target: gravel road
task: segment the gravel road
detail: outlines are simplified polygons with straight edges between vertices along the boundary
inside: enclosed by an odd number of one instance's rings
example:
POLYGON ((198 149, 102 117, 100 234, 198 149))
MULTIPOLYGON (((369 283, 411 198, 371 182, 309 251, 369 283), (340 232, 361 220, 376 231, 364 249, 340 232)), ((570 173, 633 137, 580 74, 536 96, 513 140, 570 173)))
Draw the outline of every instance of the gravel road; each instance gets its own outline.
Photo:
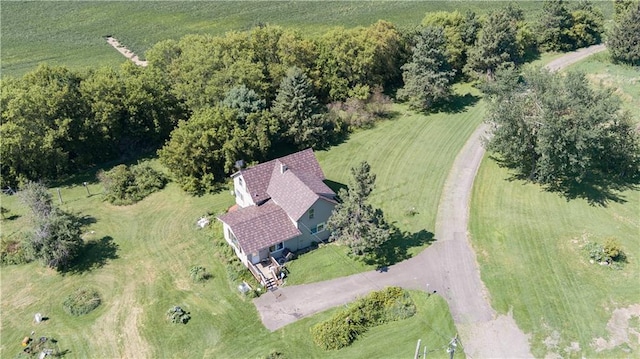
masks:
MULTIPOLYGON (((392 266, 383 272, 373 271, 322 282, 296 286, 286 286, 265 294, 254 300, 264 325, 272 331, 299 319, 351 301, 371 291, 394 285, 406 288, 436 292, 447 300, 452 315, 459 332, 459 338, 466 355, 471 358, 532 358, 528 335, 521 331, 510 314, 498 315, 491 307, 488 293, 481 279, 475 254, 470 244, 467 230, 470 198, 474 179, 484 154, 481 139, 487 129, 486 125, 481 125, 471 136, 456 158, 447 179, 439 205, 435 233, 436 242, 415 257, 392 266)), ((595 53, 604 50, 603 44, 571 52, 549 63, 547 67, 554 72, 595 53)))

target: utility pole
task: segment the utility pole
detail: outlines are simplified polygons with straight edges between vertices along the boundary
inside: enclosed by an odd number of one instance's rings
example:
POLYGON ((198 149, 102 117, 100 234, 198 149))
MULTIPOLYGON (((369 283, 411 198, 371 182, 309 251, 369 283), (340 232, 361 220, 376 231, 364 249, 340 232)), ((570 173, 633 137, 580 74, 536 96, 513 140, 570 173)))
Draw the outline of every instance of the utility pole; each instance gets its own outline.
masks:
POLYGON ((59 197, 60 204, 63 204, 62 195, 61 197, 61 192, 60 188, 57 188, 58 197, 59 197))
POLYGON ((451 341, 448 345, 447 351, 450 355, 450 359, 453 359, 457 345, 457 340, 458 334, 456 334, 456 335, 451 341))
POLYGON ((417 343, 417 345, 414 356, 414 359, 419 359, 419 351, 421 343, 421 339, 419 339, 417 343))

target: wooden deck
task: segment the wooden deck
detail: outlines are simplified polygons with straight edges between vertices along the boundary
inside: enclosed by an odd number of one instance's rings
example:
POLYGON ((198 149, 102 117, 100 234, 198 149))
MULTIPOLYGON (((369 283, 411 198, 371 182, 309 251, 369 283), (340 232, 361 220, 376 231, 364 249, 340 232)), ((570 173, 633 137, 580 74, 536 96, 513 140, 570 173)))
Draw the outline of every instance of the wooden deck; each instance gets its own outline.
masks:
POLYGON ((278 263, 276 259, 270 256, 269 259, 260 262, 254 265, 254 264, 249 263, 249 269, 256 279, 264 286, 269 290, 273 290, 283 283, 281 274, 284 270, 283 266, 278 263))

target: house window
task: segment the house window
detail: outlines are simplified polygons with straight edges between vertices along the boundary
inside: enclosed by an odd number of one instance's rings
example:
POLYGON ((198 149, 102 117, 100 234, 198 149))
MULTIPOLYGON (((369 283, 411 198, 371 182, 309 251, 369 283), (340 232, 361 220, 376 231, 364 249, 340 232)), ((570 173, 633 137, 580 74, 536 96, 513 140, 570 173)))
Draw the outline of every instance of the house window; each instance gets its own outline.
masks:
POLYGON ((309 219, 313 219, 314 217, 315 212, 314 208, 310 208, 312 209, 309 209, 308 213, 308 217, 309 219))
POLYGON ((325 230, 325 223, 323 222, 324 223, 319 223, 319 224, 315 226, 310 229, 311 234, 316 234, 325 230))
POLYGON ((242 177, 239 177, 238 180, 239 186, 243 187, 241 186, 243 186, 243 182, 242 177))
POLYGON ((284 247, 284 246, 283 242, 281 242, 269 247, 269 251, 272 253, 283 249, 284 247))
POLYGON ((241 192, 237 190, 235 192, 237 198, 239 198, 240 202, 243 202, 243 196, 241 192))
POLYGON ((241 247, 240 247, 236 237, 230 229, 231 228, 227 228, 227 233, 228 237, 236 248, 237 249, 242 253, 243 252, 241 247))

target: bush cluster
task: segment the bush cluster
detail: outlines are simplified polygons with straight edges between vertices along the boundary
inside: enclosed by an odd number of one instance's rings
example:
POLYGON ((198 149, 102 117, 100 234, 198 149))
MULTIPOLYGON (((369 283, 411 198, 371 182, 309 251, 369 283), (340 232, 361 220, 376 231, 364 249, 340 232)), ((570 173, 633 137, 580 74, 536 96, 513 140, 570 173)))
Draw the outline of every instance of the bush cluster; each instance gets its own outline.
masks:
POLYGON ((193 266, 189 269, 190 275, 191 277, 194 282, 199 283, 203 282, 211 278, 212 277, 211 273, 208 272, 205 267, 199 266, 193 266))
POLYGON ((339 349, 350 345, 361 334, 365 332, 371 327, 377 326, 385 323, 408 318, 414 315, 416 311, 415 304, 407 292, 398 287, 389 287, 381 291, 373 292, 352 304, 346 309, 335 314, 329 319, 312 327, 311 332, 316 344, 326 350, 339 349))
POLYGON ((97 176, 101 183, 105 189, 105 199, 109 202, 116 205, 127 205, 135 203, 141 200, 150 194, 163 188, 167 184, 167 179, 163 174, 156 171, 147 164, 132 165, 134 166, 119 165, 108 171, 100 171, 97 176))
POLYGON ((620 243, 614 238, 608 238, 604 245, 596 242, 588 242, 583 249, 588 253, 589 258, 598 263, 604 263, 615 269, 621 269, 623 264, 626 260, 626 256, 621 247, 620 243))
POLYGON ((190 313, 178 306, 174 306, 168 310, 167 315, 168 320, 175 324, 187 324, 191 317, 190 318, 190 313))
POLYGON ((83 288, 79 288, 72 294, 66 297, 63 303, 64 310, 71 315, 78 316, 86 314, 92 311, 101 304, 101 299, 99 293, 93 289, 83 288))
POLYGON ((370 128, 377 120, 388 116, 391 110, 392 101, 389 97, 382 93, 382 89, 378 88, 365 100, 353 97, 348 99, 344 102, 340 101, 333 102, 327 105, 330 115, 347 125, 349 129, 362 128, 370 128))
POLYGON ((30 257, 24 245, 21 241, 9 239, 2 237, 0 240, 0 264, 5 265, 13 265, 22 264, 26 263, 30 261, 30 257))

